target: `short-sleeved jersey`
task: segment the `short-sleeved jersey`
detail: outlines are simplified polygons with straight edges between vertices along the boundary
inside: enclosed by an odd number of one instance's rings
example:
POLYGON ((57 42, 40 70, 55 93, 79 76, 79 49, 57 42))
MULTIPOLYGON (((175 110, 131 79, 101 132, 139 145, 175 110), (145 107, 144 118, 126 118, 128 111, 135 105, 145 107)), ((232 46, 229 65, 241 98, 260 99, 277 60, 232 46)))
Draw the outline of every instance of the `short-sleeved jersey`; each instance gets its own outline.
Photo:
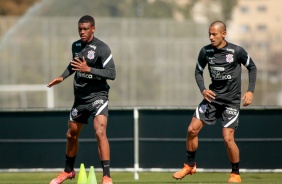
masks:
POLYGON ((80 40, 75 41, 72 45, 72 52, 73 58, 77 57, 80 58, 84 57, 88 65, 91 69, 90 73, 86 73, 78 71, 75 73, 74 80, 74 94, 76 99, 86 100, 92 99, 98 96, 103 96, 107 98, 108 96, 109 86, 106 80, 111 78, 111 80, 115 79, 115 66, 112 55, 111 51, 107 44, 106 44, 97 38, 93 38, 93 40, 87 43, 84 43, 80 40))
POLYGON ((216 95, 215 100, 210 100, 213 102, 219 104, 231 105, 236 107, 240 106, 241 98, 241 63, 248 69, 249 73, 249 84, 248 91, 254 92, 256 79, 256 68, 255 64, 251 58, 245 50, 241 47, 227 42, 223 48, 218 49, 210 44, 202 48, 199 54, 197 63, 195 71, 195 75, 196 81, 199 87, 201 92, 205 89, 204 81, 203 76, 203 70, 207 64, 211 80, 211 84, 209 85, 209 89, 213 91, 216 95))

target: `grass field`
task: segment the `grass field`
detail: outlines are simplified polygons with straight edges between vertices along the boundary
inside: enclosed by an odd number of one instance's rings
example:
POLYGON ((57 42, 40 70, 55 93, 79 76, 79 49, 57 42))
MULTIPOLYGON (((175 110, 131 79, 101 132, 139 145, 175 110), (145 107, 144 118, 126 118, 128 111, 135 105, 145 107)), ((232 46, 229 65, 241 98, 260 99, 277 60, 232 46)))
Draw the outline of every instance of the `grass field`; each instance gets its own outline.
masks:
MULTIPOLYGON (((113 179, 114 184, 131 184, 135 183, 140 184, 181 184, 185 183, 202 184, 219 184, 226 183, 229 175, 228 173, 197 173, 191 176, 188 176, 181 180, 174 180, 172 177, 172 173, 156 172, 143 172, 139 173, 139 180, 134 180, 133 173, 129 172, 112 172, 111 176, 113 179)), ((0 173, 0 184, 49 184, 50 180, 58 173, 45 172, 23 173, 17 173, 11 172, 9 173, 0 173)), ((242 183, 247 184, 282 184, 282 173, 241 173, 242 183)), ((95 172, 98 184, 102 183, 101 182, 101 172, 95 172)), ((76 184, 78 176, 76 179, 70 180, 65 181, 64 184, 76 184)))

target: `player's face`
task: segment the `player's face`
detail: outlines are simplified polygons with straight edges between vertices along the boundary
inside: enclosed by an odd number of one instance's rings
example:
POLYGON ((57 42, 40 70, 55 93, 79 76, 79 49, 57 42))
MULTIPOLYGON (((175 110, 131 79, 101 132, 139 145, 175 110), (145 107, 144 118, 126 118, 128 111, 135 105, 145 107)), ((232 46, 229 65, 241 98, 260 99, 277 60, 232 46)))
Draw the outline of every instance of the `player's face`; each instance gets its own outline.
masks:
POLYGON ((220 48, 224 47, 226 43, 225 39, 226 33, 227 32, 222 30, 217 26, 213 26, 209 28, 209 38, 211 42, 211 44, 215 47, 219 49, 220 48))
POLYGON ((85 43, 89 42, 93 39, 94 35, 95 27, 90 24, 92 23, 78 23, 78 30, 81 40, 85 43))

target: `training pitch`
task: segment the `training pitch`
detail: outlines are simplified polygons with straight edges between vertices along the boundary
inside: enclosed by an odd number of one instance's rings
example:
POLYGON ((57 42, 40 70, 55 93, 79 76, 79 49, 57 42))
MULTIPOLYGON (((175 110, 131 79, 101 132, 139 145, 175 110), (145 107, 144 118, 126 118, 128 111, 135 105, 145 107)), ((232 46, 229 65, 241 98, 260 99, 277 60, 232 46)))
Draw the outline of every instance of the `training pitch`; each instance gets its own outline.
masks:
MULTIPOLYGON (((229 173, 205 173, 201 172, 190 176, 190 175, 181 180, 175 180, 171 177, 173 173, 161 172, 143 172, 139 173, 139 180, 134 180, 134 174, 130 172, 112 172, 111 175, 114 184, 135 184, 133 183, 142 184, 178 184, 190 183, 197 184, 221 184, 226 183, 229 176, 229 173)), ((22 173, 12 172, 5 172, 0 174, 0 184, 47 184, 55 177, 57 173, 45 172, 22 173)), ((282 173, 241 173, 242 183, 247 184, 281 184, 282 173)), ((98 184, 102 184, 101 183, 102 172, 95 172, 96 177, 98 184)), ((64 184, 77 184, 78 172, 75 179, 65 181, 64 184)))

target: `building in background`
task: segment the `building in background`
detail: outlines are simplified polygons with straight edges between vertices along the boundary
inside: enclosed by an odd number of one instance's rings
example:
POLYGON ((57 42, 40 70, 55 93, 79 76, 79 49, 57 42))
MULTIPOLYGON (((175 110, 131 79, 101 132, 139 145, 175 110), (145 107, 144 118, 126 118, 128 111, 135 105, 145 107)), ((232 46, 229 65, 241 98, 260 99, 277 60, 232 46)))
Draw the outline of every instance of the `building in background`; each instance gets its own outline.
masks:
POLYGON ((261 104, 271 104, 282 105, 281 91, 282 91, 281 85, 282 73, 281 75, 282 63, 282 38, 281 34, 282 26, 282 14, 281 9, 282 5, 282 1, 278 0, 239 0, 238 3, 233 12, 232 20, 229 25, 228 32, 228 39, 231 40, 235 43, 244 47, 255 61, 258 68, 258 80, 257 91, 263 99, 261 104))
POLYGON ((282 12, 281 14, 282 1, 278 0, 239 0, 238 4, 234 10, 232 21, 230 25, 229 34, 232 39, 236 40, 248 50, 256 55, 256 59, 259 65, 266 70, 277 70, 277 66, 282 64, 281 58, 282 38, 281 34, 282 24, 282 12), (265 63, 266 60, 269 60, 269 63, 265 63))

